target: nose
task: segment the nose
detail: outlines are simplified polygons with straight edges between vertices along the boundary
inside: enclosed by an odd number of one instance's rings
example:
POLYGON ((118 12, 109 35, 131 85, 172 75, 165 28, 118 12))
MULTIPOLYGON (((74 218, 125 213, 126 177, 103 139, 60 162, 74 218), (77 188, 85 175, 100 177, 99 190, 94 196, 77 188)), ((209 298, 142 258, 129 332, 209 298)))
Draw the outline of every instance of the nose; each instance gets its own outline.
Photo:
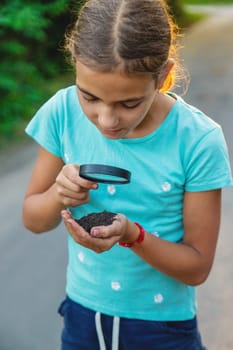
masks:
POLYGON ((113 129, 117 127, 119 120, 113 108, 106 106, 102 106, 98 114, 98 122, 101 128, 106 129, 113 129))

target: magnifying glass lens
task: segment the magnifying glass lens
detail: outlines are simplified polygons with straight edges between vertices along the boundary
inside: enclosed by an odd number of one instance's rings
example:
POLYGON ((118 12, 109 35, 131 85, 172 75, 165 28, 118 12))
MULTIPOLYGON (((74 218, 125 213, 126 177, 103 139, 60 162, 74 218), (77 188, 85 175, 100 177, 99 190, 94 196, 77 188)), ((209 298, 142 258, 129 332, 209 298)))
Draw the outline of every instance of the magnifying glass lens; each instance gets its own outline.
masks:
POLYGON ((98 182, 102 183, 115 184, 125 184, 130 182, 131 173, 127 170, 125 169, 112 166, 97 164, 84 164, 80 166, 80 170, 79 175, 84 178, 89 180, 98 182))

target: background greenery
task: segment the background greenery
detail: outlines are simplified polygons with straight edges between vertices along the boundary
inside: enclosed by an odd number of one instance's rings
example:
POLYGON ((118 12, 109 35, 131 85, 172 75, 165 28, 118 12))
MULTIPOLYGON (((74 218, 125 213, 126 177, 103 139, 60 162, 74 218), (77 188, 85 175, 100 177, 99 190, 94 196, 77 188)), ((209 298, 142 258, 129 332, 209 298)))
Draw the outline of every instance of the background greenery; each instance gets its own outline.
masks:
MULTIPOLYGON (((52 0, 48 1, 44 0, 2 0, 0 10, 0 39, 1 43, 0 50, 1 57, 0 66, 0 94, 1 98, 0 119, 0 148, 6 139, 8 142, 22 136, 24 127, 27 122, 42 103, 46 99, 60 87, 73 83, 72 68, 65 60, 63 52, 63 42, 64 32, 73 21, 80 5, 85 0, 52 0)), ((233 1, 217 1, 167 0, 172 10, 176 20, 180 26, 187 27, 194 18, 186 11, 184 11, 184 4, 211 3, 233 3, 233 1)))
POLYGON ((188 0, 186 1, 182 1, 185 3, 195 5, 218 5, 233 4, 233 0, 188 0))
POLYGON ((15 139, 17 135, 21 135, 25 124, 45 98, 47 98, 55 88, 54 83, 59 85, 62 76, 65 81, 67 73, 72 69, 65 61, 62 49, 64 32, 70 22, 72 22, 74 14, 77 10, 78 4, 82 1, 77 1, 55 0, 51 1, 25 0, 6 0, 1 2, 0 13, 0 39, 1 43, 0 50, 1 55, 0 66, 0 94, 1 98, 0 119, 0 146, 6 140, 15 139))

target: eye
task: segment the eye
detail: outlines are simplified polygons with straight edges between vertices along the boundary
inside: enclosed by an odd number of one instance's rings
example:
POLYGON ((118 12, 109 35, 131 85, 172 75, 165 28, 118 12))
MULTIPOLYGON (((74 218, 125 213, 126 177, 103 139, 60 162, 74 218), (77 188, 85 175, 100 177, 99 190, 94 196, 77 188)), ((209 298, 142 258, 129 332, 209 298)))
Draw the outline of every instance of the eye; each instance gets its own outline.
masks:
POLYGON ((122 102, 122 106, 127 109, 133 109, 138 107, 141 103, 141 101, 136 101, 138 102, 122 102))
POLYGON ((93 102, 97 101, 97 98, 89 96, 89 95, 82 94, 83 99, 88 102, 93 102))

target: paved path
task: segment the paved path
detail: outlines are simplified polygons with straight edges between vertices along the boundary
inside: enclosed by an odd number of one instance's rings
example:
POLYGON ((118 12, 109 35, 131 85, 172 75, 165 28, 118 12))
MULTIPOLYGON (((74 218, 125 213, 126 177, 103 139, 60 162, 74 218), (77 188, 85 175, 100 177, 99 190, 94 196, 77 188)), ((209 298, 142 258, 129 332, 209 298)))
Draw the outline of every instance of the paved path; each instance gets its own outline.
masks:
POLYGON ((32 160, 36 154, 36 147, 29 143, 28 146, 10 152, 10 159, 8 153, 0 156, 0 191, 1 195, 0 204, 0 220, 1 224, 0 237, 0 350, 59 350, 59 343, 61 327, 61 320, 56 312, 59 303, 64 296, 66 261, 66 239, 61 227, 51 233, 37 236, 26 231, 21 224, 21 208, 23 197, 28 180, 32 165, 32 160), (4 173, 7 167, 8 172, 4 173))
MULTIPOLYGON (((233 10, 233 5, 189 5, 188 4, 187 9, 191 11, 191 12, 202 13, 209 15, 215 15, 219 16, 219 14, 222 16, 226 16, 230 13, 229 12, 233 10)), ((216 18, 213 19, 216 20, 216 18)))
MULTIPOLYGON (((184 61, 191 75, 191 84, 185 100, 198 106, 222 125, 227 141, 229 149, 232 167, 233 169, 233 140, 232 136, 233 126, 233 120, 232 116, 233 104, 233 6, 227 7, 219 8, 217 12, 211 8, 212 16, 202 22, 195 25, 187 35, 184 41, 185 48, 183 53, 184 61)), ((233 205, 233 189, 229 189, 224 192, 223 203, 223 213, 220 237, 214 266, 207 282, 202 286, 198 288, 199 302, 199 312, 200 322, 203 332, 203 337, 209 350, 233 350, 233 308, 232 304, 233 294, 233 237, 232 233, 233 221, 232 213, 233 205)))
MULTIPOLYGON (((61 322, 56 313, 57 306, 64 294, 66 259, 66 241, 62 226, 48 234, 37 236, 30 234, 21 225, 21 208, 22 200, 32 165, 32 160, 36 153, 36 147, 30 144, 21 149, 13 150, 9 153, 0 155, 0 220, 1 224, 0 239, 0 255, 1 259, 0 270, 0 289, 1 293, 0 302, 0 350, 58 350, 61 326, 61 322)), ((188 32, 184 41, 185 48, 182 53, 185 64, 189 70, 192 77, 190 88, 185 100, 198 106, 221 124, 226 136, 233 165, 233 141, 232 137, 233 123, 232 115, 233 107, 233 95, 232 91, 233 79, 233 41, 232 37, 233 29, 233 10, 221 11, 216 16, 213 11, 210 18, 196 25, 188 32)), ((209 350, 233 350, 232 314, 233 285, 232 281, 233 271, 232 257, 233 253, 233 237, 232 233, 233 221, 232 209, 233 205, 233 189, 224 192, 223 203, 223 214, 219 244, 214 267, 207 282, 198 289, 199 301, 199 316, 204 340, 209 350)))

